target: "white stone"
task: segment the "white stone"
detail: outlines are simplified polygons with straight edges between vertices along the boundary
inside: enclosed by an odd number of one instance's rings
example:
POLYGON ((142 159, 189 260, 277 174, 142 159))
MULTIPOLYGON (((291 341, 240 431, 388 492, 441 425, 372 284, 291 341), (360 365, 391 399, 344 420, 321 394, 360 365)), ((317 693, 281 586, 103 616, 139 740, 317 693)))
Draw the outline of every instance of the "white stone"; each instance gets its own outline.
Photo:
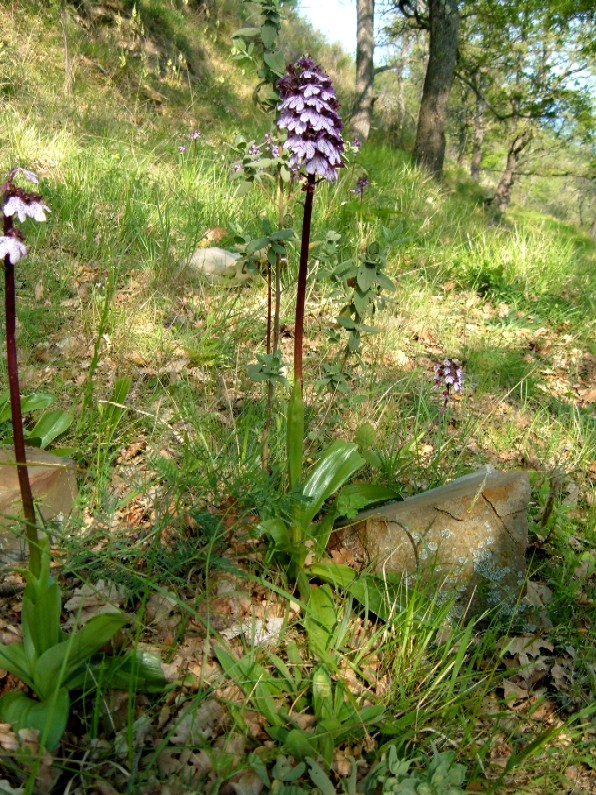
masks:
POLYGON ((225 281, 240 284, 251 279, 251 274, 245 271, 244 264, 240 254, 231 252, 218 247, 198 248, 193 254, 188 265, 191 273, 210 281, 225 281))

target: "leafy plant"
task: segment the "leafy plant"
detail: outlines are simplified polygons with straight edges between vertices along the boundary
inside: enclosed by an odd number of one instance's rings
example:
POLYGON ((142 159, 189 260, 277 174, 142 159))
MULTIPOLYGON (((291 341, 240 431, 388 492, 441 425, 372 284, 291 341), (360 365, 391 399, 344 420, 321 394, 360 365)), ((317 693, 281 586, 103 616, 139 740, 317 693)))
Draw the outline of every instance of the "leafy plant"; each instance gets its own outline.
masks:
POLYGON ((422 770, 409 771, 416 760, 400 760, 395 746, 391 744, 384 759, 380 761, 366 779, 365 792, 370 795, 464 795, 466 790, 462 786, 466 776, 466 769, 463 765, 454 763, 455 755, 453 751, 438 752, 433 749, 433 757, 422 770))
MULTIPOLYGON (((43 412, 32 427, 23 429, 24 438, 29 445, 45 449, 70 428, 73 421, 73 415, 60 409, 51 409, 43 412)), ((8 444, 12 439, 11 412, 9 391, 0 392, 0 435, 8 444)), ((47 394, 39 393, 21 397, 21 412, 23 416, 27 414, 48 408, 54 402, 54 397, 47 394)))
POLYGON ((362 334, 374 333, 376 329, 365 322, 368 317, 384 306, 385 299, 382 295, 382 291, 395 292, 395 285, 385 272, 386 258, 377 242, 370 244, 358 262, 347 261, 340 264, 335 271, 335 278, 344 282, 347 287, 351 288, 351 294, 341 310, 336 322, 348 332, 347 353, 357 352, 360 347, 362 334))
POLYGON ((159 664, 147 656, 131 653, 107 665, 113 671, 106 671, 106 658, 100 651, 129 620, 121 613, 106 613, 93 616, 84 626, 68 635, 62 631, 60 624, 62 599, 59 585, 50 574, 50 546, 48 538, 39 541, 41 552, 41 565, 38 577, 29 570, 26 574, 28 582, 24 592, 22 610, 22 642, 0 646, 0 665, 34 692, 35 698, 20 690, 9 692, 0 697, 0 718, 17 729, 30 728, 39 730, 41 743, 51 751, 56 748, 66 728, 70 710, 70 692, 83 688, 87 681, 107 681, 117 687, 147 690, 151 692, 163 692, 165 682, 159 664))

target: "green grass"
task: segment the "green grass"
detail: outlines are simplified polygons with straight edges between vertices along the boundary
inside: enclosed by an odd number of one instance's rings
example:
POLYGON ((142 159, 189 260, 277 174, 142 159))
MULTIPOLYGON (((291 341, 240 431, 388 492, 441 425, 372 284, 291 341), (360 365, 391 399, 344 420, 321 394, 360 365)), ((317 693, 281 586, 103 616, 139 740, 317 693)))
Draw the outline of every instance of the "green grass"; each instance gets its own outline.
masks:
MULTIPOLYGON (((93 782, 105 780, 119 792, 154 792, 188 774, 193 791, 216 793, 231 774, 265 769, 272 780, 278 755, 286 754, 280 740, 264 745, 263 703, 215 666, 213 652, 236 609, 282 616, 301 662, 289 660, 286 640, 267 651, 236 638, 231 645, 267 672, 271 695, 312 740, 314 654, 303 613, 294 613, 285 576, 272 565, 255 527, 260 510, 283 501, 286 392, 275 394, 268 472, 260 464, 266 406, 262 386, 249 380, 246 369, 265 348, 266 292, 263 278, 241 289, 224 290, 190 278, 187 259, 213 226, 225 229, 221 245, 232 248, 237 231, 258 236, 262 216, 276 219, 276 207, 258 188, 241 200, 230 177, 235 133, 260 138, 267 122, 251 105, 252 74, 230 63, 226 39, 235 22, 196 15, 194 4, 141 2, 136 23, 123 6, 121 27, 84 29, 71 19, 69 30, 76 65, 73 97, 63 95, 62 37, 57 16, 43 3, 32 14, 19 2, 0 10, 6 41, 0 84, 0 167, 4 172, 17 163, 41 174, 40 192, 52 211, 48 224, 26 231, 30 254, 18 275, 19 350, 23 393, 45 390, 78 415, 67 443, 81 468, 79 505, 68 524, 54 529, 65 591, 104 580, 123 587, 122 607, 139 618, 126 643, 147 644, 188 675, 154 704, 142 696, 115 706, 101 688, 76 704, 71 732, 44 789, 92 791, 93 782), (216 710, 222 715, 192 740, 182 739, 185 711, 216 710), (172 609, 160 624, 147 620, 147 606, 157 594, 168 595, 172 609), (202 131, 196 147, 188 138, 194 127, 202 131)), ((335 186, 316 190, 313 239, 322 241, 331 228, 340 235, 335 255, 312 249, 320 271, 355 256, 374 239, 387 249, 387 270, 398 289, 374 320, 378 333, 365 339, 359 359, 348 359, 351 392, 333 397, 311 388, 326 364, 340 361, 344 345, 328 338, 345 296, 334 295, 324 277, 310 285, 307 312, 307 455, 312 463, 330 439, 352 439, 361 423, 371 423, 378 460, 362 476, 410 495, 488 463, 532 472, 530 577, 549 587, 552 597, 545 608, 553 625, 542 634, 552 642, 538 698, 510 708, 502 681, 515 675, 519 662, 505 647, 518 630, 488 616, 481 625, 457 622, 433 595, 416 590, 385 624, 363 612, 340 591, 333 595, 341 641, 334 650, 333 684, 343 683, 345 702, 384 704, 385 720, 336 747, 339 756, 356 758, 363 778, 391 742, 406 759, 453 748, 478 792, 561 793, 568 767, 590 772, 592 732, 581 712, 593 702, 593 579, 588 560, 596 542, 593 494, 596 439, 593 406, 581 398, 591 385, 594 351, 594 243, 568 223, 516 207, 499 224, 486 213, 479 190, 452 170, 441 187, 412 167, 409 154, 373 140, 335 186), (432 365, 448 356, 465 362, 465 393, 440 414, 441 396, 432 389, 432 365), (563 474, 546 527, 541 524, 554 470, 563 474), (363 170, 371 181, 361 204, 350 191, 363 170), (570 674, 560 680, 550 674, 556 663, 570 674), (540 733, 559 726, 565 739, 540 733), (588 559, 585 577, 575 574, 588 559)), ((284 277, 282 359, 290 362, 297 251, 292 243, 284 277)), ((0 768, 14 786, 24 782, 22 756, 2 752, 0 768)), ((349 791, 347 767, 337 762, 331 780, 338 792, 349 791)), ((329 53, 344 85, 351 79, 341 57, 329 53)), ((301 196, 291 211, 299 230, 301 196)), ((288 48, 308 34, 298 26, 288 48)), ((313 790, 308 770, 299 782, 313 790)))

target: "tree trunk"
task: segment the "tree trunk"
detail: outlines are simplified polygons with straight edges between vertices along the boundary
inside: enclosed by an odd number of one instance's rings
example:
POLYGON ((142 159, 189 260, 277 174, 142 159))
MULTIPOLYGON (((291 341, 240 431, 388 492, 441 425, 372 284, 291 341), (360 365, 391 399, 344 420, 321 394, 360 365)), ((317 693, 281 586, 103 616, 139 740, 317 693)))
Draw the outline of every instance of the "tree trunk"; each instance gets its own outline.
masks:
POLYGON ((374 4, 375 0, 357 0, 357 39, 356 62, 356 101, 350 124, 353 133, 363 141, 367 140, 370 130, 374 98, 374 4))
POLYGON ((445 152, 445 128, 447 116, 449 94, 453 83, 457 52, 459 24, 458 0, 429 0, 429 59, 424 84, 419 114, 414 154, 414 159, 416 163, 428 169, 436 178, 441 178, 445 152))
POLYGON ((485 102, 478 96, 476 102, 476 107, 473 119, 473 129, 472 152, 470 168, 470 176, 478 182, 480 178, 480 172, 483 150, 483 144, 485 131, 484 120, 484 116, 485 102))
POLYGON ((533 133, 531 129, 526 129, 515 136, 509 148, 506 164, 495 193, 490 202, 495 207, 501 212, 505 212, 510 204, 512 191, 521 154, 531 141, 533 133))

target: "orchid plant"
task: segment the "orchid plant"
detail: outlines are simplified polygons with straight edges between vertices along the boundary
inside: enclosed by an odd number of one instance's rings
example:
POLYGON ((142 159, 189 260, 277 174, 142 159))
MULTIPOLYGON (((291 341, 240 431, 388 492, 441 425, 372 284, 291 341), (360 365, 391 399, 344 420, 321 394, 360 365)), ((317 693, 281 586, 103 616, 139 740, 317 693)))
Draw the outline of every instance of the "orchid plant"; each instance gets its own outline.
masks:
POLYGON ((22 604, 22 643, 0 644, 0 666, 22 681, 33 694, 17 689, 0 696, 0 720, 10 723, 15 730, 36 729, 45 748, 52 750, 58 745, 66 727, 70 711, 70 691, 83 689, 89 681, 101 681, 100 672, 107 673, 109 682, 116 687, 143 689, 159 692, 166 686, 159 664, 154 659, 134 653, 109 659, 99 652, 127 622, 127 617, 120 613, 99 614, 93 617, 81 628, 66 636, 61 627, 62 595, 58 584, 50 572, 51 560, 49 537, 38 534, 34 500, 28 473, 21 404, 16 341, 16 308, 15 267, 27 254, 24 234, 14 222, 24 223, 28 218, 43 223, 49 210, 38 194, 19 186, 17 180, 36 185, 40 181, 32 171, 14 167, 1 189, 0 204, 3 220, 3 233, 0 237, 0 254, 4 272, 7 358, 13 443, 29 551, 29 564, 25 574, 27 581, 22 604))

